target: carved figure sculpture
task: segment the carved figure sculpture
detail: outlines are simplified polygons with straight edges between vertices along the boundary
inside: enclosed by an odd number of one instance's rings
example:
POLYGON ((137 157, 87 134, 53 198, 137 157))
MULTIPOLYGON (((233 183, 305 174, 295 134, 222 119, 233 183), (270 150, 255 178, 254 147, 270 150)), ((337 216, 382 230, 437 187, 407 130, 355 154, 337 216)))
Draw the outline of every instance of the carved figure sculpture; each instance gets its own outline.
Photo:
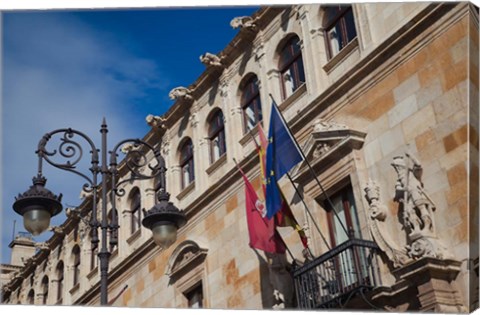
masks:
POLYGON ((408 153, 403 156, 394 157, 392 165, 397 173, 397 180, 395 186, 395 195, 394 200, 402 204, 403 208, 402 222, 407 236, 407 244, 406 248, 410 257, 416 259, 423 257, 433 257, 443 259, 450 255, 447 253, 445 248, 436 236, 433 218, 433 213, 435 206, 432 200, 426 192, 421 178, 423 170, 418 160, 408 153))
POLYGON ((212 66, 215 67, 223 67, 222 61, 221 58, 216 55, 215 55, 208 52, 200 56, 200 61, 205 65, 208 67, 212 66))
MULTIPOLYGON (((161 128, 166 129, 165 123, 166 121, 166 119, 160 116, 155 116, 150 114, 146 116, 146 120, 147 124, 153 128, 161 128)), ((126 147, 130 144, 127 144, 122 147, 122 152, 126 153, 123 151, 125 147, 126 147)))
POLYGON ((192 91, 189 89, 181 86, 173 89, 169 92, 169 97, 171 100, 175 100, 181 98, 188 100, 194 99, 193 98, 191 95, 192 91))
POLYGON ((397 173, 398 178, 395 187, 395 194, 394 201, 402 202, 404 206, 403 219, 411 237, 418 235, 433 235, 434 229, 432 217, 432 213, 435 209, 435 205, 425 191, 421 179, 423 170, 418 160, 408 154, 404 156, 394 157, 392 165, 397 173))
POLYGON ((244 30, 256 31, 257 29, 256 20, 258 20, 253 18, 250 16, 239 16, 241 17, 236 17, 230 21, 230 26, 235 29, 239 28, 242 30, 246 29, 244 30))
POLYGON ((366 198, 369 204, 369 219, 368 221, 370 230, 373 238, 379 247, 386 255, 393 264, 394 267, 402 266, 410 260, 407 255, 406 250, 404 249, 393 241, 391 235, 392 233, 390 224, 385 221, 387 221, 388 209, 384 204, 380 202, 380 187, 377 183, 370 179, 364 189, 366 198))

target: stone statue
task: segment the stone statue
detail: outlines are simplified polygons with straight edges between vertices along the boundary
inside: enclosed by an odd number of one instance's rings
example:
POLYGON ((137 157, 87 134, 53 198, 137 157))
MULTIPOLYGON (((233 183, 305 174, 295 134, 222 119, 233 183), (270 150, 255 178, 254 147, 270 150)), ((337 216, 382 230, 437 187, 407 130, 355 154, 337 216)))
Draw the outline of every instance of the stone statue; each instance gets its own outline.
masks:
MULTIPOLYGON (((153 128, 159 128, 166 129, 166 127, 165 125, 166 119, 161 116, 155 116, 151 114, 150 114, 146 116, 146 120, 147 124, 153 128)), ((122 148, 122 153, 123 152, 125 153, 123 150, 125 148, 122 148)), ((123 147, 125 147, 129 144, 127 144, 123 147)))
POLYGON ((398 156, 393 158, 392 164, 397 174, 397 180, 395 186, 395 192, 394 201, 403 205, 402 224, 407 234, 407 244, 406 248, 410 257, 416 259, 424 257, 432 257, 442 259, 447 258, 448 255, 445 248, 438 239, 435 230, 433 218, 433 213, 435 210, 435 204, 426 192, 421 178, 423 170, 419 161, 411 155, 406 152, 405 156, 398 156))
POLYGON ((410 236, 414 237, 417 235, 432 235, 434 232, 432 213, 435 209, 435 205, 425 191, 421 179, 423 170, 418 160, 408 154, 404 156, 394 157, 392 165, 396 172, 398 177, 395 186, 395 194, 394 201, 404 204, 403 215, 404 224, 410 236))
POLYGON ((373 180, 369 179, 365 188, 364 187, 365 197, 369 205, 369 211, 368 222, 371 233, 375 242, 393 264, 394 267, 399 267, 405 264, 410 260, 405 249, 398 245, 392 238, 392 228, 390 222, 387 222, 388 213, 388 209, 386 205, 380 202, 380 186, 373 180))
POLYGON ((212 67, 210 66, 217 67, 223 67, 222 60, 221 58, 216 55, 215 55, 208 52, 200 56, 200 61, 205 65, 208 67, 212 67))
POLYGON ((190 100, 194 98, 191 95, 192 91, 189 89, 181 86, 173 89, 169 92, 169 97, 171 100, 175 100, 181 98, 185 99, 186 100, 190 100))
POLYGON ((258 19, 255 19, 250 16, 239 16, 241 17, 236 17, 230 21, 230 26, 235 29, 240 28, 241 30, 245 30, 256 31, 257 29, 256 20, 258 19))

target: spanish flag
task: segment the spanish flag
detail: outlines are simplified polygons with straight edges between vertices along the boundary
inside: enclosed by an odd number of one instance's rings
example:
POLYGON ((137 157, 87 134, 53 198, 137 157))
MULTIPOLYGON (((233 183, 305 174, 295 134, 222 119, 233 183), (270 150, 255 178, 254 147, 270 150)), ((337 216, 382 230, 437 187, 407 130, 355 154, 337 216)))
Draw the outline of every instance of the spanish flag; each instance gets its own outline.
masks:
MULTIPOLYGON (((280 210, 275 214, 274 219, 276 221, 276 225, 282 227, 290 226, 297 231, 303 244, 304 248, 308 248, 308 240, 304 231, 302 227, 298 223, 295 218, 291 210, 282 193, 280 191, 281 199, 281 206, 280 210)), ((266 178, 265 174, 266 170, 265 166, 266 156, 266 150, 268 143, 264 133, 263 129, 259 123, 258 125, 260 144, 260 146, 257 145, 257 151, 259 156, 260 162, 263 191, 266 196, 266 178)))

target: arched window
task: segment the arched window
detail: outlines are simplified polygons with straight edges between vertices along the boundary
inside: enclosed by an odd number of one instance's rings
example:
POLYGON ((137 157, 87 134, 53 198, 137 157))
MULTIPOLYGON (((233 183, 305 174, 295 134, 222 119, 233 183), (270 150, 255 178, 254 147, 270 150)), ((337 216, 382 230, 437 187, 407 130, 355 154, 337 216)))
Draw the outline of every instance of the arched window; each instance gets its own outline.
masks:
POLYGON ((324 23, 325 35, 328 51, 329 58, 333 58, 337 54, 350 42, 357 36, 354 19, 353 11, 351 5, 333 5, 325 7, 325 14, 324 23))
POLYGON ((262 121, 262 112, 260 96, 258 84, 258 80, 256 76, 253 76, 243 84, 241 88, 242 92, 241 97, 241 106, 243 111, 244 123, 244 133, 246 133, 250 130, 253 129, 258 122, 262 121))
POLYGON ((96 245, 91 249, 90 264, 90 269, 91 271, 95 269, 97 266, 98 262, 97 257, 98 259, 98 245, 96 245))
POLYGON ((33 289, 31 289, 28 294, 27 299, 27 304, 29 304, 33 305, 34 303, 34 298, 35 294, 33 289))
POLYGON ((80 271, 80 259, 81 261, 80 252, 80 247, 77 245, 75 245, 72 251, 73 269, 73 286, 77 285, 79 283, 80 271))
POLYGON ((285 99, 298 89, 301 85, 305 83, 305 77, 304 68, 301 50, 298 36, 293 36, 286 42, 280 52, 279 65, 279 70, 281 75, 282 87, 282 93, 283 99, 285 99))
POLYGON ((180 164, 182 177, 181 179, 182 189, 186 188, 190 184, 195 180, 194 171, 193 149, 193 145, 191 139, 187 138, 183 143, 180 149, 180 164))
POLYGON ((41 284, 42 288, 43 299, 42 303, 45 305, 47 304, 48 298, 49 280, 48 276, 44 276, 44 277, 41 284))
POLYGON ((63 261, 60 261, 57 265, 56 269, 57 283, 57 301, 59 301, 62 299, 63 295, 63 291, 64 275, 64 266, 63 261))
POLYGON ((219 159, 222 155, 226 153, 225 129, 224 126, 224 118, 223 114, 221 110, 217 110, 212 116, 209 121, 209 132, 208 132, 210 147, 210 159, 211 163, 212 163, 219 159))
POLYGON ((141 225, 141 197, 140 192, 138 188, 134 188, 132 191, 130 196, 131 220, 130 224, 131 234, 133 234, 140 229, 141 225))
MULTIPOLYGON (((110 230, 110 240, 109 238, 110 252, 111 252, 115 251, 118 247, 118 229, 114 229, 116 230, 110 230)), ((115 209, 113 212, 112 208, 108 213, 107 217, 109 222, 110 226, 117 226, 118 228, 118 210, 115 209)))

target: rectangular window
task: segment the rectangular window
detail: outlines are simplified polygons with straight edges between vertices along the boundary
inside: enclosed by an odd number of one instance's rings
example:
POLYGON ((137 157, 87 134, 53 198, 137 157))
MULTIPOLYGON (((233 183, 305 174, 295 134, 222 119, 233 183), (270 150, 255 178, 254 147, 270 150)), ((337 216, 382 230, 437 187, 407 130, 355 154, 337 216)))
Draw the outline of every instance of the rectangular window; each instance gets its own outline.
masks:
POLYGON ((191 308, 202 308, 203 306, 203 289, 201 281, 199 284, 189 291, 185 295, 188 301, 188 307, 191 308))
MULTIPOLYGON (((328 212, 328 222, 332 249, 347 241, 350 235, 354 238, 361 239, 360 228, 352 187, 348 186, 337 193, 330 198, 333 204, 333 208, 329 203, 325 203, 325 208, 328 212)), ((356 247, 352 247, 339 253, 332 261, 332 267, 335 272, 339 287, 343 290, 363 282, 367 276, 366 267, 368 263, 363 251, 358 251, 356 247)))
POLYGON ((334 209, 332 207, 329 203, 325 202, 325 208, 328 212, 330 235, 331 243, 332 247, 337 246, 347 240, 348 240, 348 233, 353 233, 354 237, 360 238, 360 228, 353 193, 351 186, 349 186, 334 195, 329 199, 332 201, 334 209))

